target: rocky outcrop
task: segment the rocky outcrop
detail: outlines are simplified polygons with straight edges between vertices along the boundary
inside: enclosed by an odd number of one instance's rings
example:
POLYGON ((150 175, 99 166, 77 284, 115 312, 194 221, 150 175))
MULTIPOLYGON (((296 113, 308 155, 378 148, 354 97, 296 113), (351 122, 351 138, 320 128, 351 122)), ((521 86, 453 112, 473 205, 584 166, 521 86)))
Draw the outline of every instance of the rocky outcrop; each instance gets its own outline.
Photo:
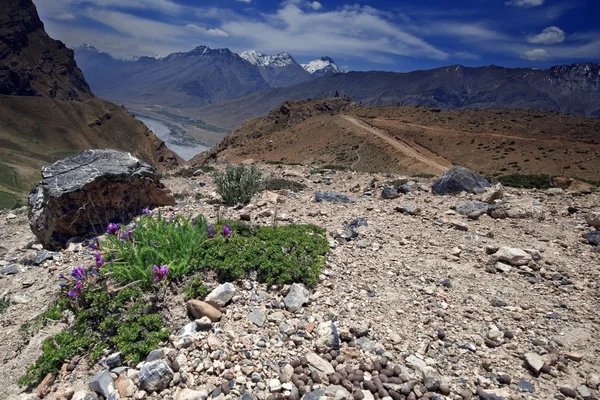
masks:
POLYGON ((464 167, 454 167, 448 171, 435 181, 432 186, 433 192, 440 195, 454 194, 463 192, 479 194, 484 193, 486 189, 492 185, 482 176, 464 167))
POLYGON ((118 152, 113 150, 90 150, 58 161, 51 165, 42 168, 42 180, 32 191, 29 197, 29 220, 31 229, 43 246, 49 249, 57 249, 65 246, 70 238, 102 234, 110 222, 127 223, 145 207, 174 205, 175 201, 170 192, 159 181, 155 171, 152 167, 127 153, 118 152))
POLYGON ((0 95, 37 96, 56 98, 63 100, 87 100, 94 97, 81 71, 74 60, 74 53, 61 42, 50 38, 44 30, 44 26, 39 17, 32 0, 3 0, 0 4, 0 95))

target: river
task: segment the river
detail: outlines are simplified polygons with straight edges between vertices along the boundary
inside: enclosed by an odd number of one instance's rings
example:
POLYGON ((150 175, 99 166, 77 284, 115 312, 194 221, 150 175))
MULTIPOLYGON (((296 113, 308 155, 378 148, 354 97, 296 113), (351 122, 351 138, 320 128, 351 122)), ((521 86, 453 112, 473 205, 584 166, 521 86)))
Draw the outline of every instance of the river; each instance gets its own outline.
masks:
POLYGON ((198 154, 209 149, 208 147, 200 144, 193 138, 182 132, 174 132, 172 128, 159 121, 145 117, 139 116, 135 117, 140 120, 162 140, 163 140, 168 148, 187 161, 189 160, 198 154))

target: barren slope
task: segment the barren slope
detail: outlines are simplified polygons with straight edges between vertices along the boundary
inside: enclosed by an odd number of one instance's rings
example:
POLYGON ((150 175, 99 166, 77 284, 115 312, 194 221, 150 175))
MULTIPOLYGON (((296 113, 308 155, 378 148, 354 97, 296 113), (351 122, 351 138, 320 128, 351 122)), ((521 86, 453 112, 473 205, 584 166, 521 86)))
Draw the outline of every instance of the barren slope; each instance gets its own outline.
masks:
POLYGON ((64 101, 40 97, 0 96, 0 200, 4 199, 0 208, 14 206, 18 200, 22 204, 30 190, 40 179, 40 166, 86 149, 97 148, 111 148, 130 152, 147 162, 161 169, 167 169, 176 166, 180 159, 173 153, 141 122, 132 117, 126 110, 114 104, 98 99, 93 99, 86 102, 64 101))
POLYGON ((600 121, 560 114, 513 110, 474 110, 446 111, 421 107, 363 107, 340 98, 297 102, 288 102, 265 117, 250 121, 231 133, 214 149, 195 158, 191 163, 198 164, 207 160, 222 159, 237 162, 250 158, 256 161, 330 165, 337 165, 361 171, 369 171, 438 174, 452 165, 463 165, 488 175, 505 175, 510 173, 564 175, 600 181, 600 121))

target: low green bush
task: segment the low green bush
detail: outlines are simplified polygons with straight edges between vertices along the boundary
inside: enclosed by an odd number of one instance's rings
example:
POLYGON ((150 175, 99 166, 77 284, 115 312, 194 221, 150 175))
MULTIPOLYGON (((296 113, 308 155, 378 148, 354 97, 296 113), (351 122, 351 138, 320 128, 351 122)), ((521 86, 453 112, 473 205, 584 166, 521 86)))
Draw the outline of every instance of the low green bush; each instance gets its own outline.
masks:
POLYGON ((542 174, 535 175, 515 174, 506 175, 497 177, 497 180, 503 185, 508 187, 533 189, 547 189, 552 187, 552 177, 542 174))
POLYGON ((250 202, 251 198, 260 191, 261 185, 261 171, 254 165, 249 166, 241 164, 239 165, 228 165, 224 172, 219 171, 215 171, 213 175, 217 193, 222 197, 224 203, 229 206, 233 206, 239 203, 245 204, 250 202))
POLYGON ((0 314, 3 314, 7 310, 11 303, 10 300, 1 298, 3 299, 0 299, 0 314))
POLYGON ((275 227, 256 227, 236 222, 223 221, 212 227, 202 215, 191 219, 180 216, 165 218, 160 215, 150 215, 148 210, 144 210, 145 214, 128 227, 110 224, 105 239, 93 239, 89 246, 95 250, 95 265, 75 268, 69 277, 61 276, 64 280, 62 297, 51 308, 30 324, 22 326, 22 332, 32 334, 48 321, 61 319, 66 309, 75 315, 74 323, 66 330, 44 341, 42 355, 19 381, 19 385, 34 386, 47 374, 56 370, 66 361, 78 355, 88 355, 94 363, 107 351, 121 351, 127 361, 138 362, 170 336, 160 314, 167 290, 185 292, 190 298, 204 298, 208 292, 199 274, 207 270, 213 271, 219 279, 231 281, 241 278, 250 271, 255 271, 259 281, 267 283, 283 283, 302 282, 308 285, 316 285, 329 248, 324 229, 310 225, 294 225, 275 227))

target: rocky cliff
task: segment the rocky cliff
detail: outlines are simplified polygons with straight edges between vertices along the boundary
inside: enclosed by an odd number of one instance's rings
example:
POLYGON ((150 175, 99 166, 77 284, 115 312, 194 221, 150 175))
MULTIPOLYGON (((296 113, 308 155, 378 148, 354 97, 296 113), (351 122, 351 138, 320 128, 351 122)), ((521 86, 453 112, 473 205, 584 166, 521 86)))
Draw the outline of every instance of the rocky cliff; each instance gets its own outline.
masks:
POLYGON ((86 100, 94 97, 74 59, 74 53, 61 42, 50 38, 44 30, 44 26, 33 3, 29 0, 3 0, 0 4, 0 94, 26 96, 39 96, 69 100, 86 100))

